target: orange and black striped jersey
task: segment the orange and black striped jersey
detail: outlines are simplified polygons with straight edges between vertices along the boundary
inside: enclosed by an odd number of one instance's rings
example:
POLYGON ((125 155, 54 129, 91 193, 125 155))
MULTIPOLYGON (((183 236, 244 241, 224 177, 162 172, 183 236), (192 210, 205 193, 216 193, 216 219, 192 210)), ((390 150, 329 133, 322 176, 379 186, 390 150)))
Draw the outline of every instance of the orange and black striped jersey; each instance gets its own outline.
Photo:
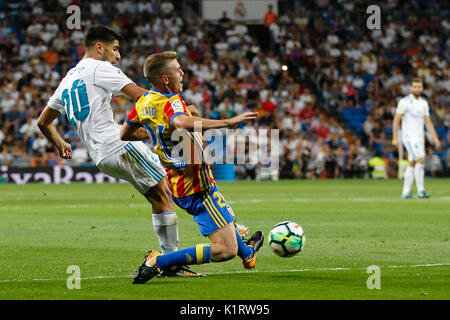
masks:
POLYGON ((176 93, 174 94, 167 94, 155 89, 152 89, 140 98, 129 114, 126 120, 127 124, 133 126, 143 126, 147 131, 151 138, 154 151, 159 155, 161 162, 166 169, 167 175, 170 183, 173 196, 177 198, 183 198, 198 192, 210 190, 215 184, 211 169, 208 164, 204 161, 203 154, 203 138, 201 133, 177 129, 173 124, 173 120, 176 116, 181 115, 191 116, 181 95, 176 93))

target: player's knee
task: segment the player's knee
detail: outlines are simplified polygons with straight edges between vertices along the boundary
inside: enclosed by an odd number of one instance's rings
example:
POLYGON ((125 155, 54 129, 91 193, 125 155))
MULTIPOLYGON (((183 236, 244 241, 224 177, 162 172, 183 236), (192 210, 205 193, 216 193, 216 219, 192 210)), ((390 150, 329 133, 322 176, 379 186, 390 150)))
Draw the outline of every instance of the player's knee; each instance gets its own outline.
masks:
POLYGON ((236 247, 228 248, 227 254, 229 258, 230 259, 231 259, 237 256, 238 250, 237 245, 236 247))
POLYGON ((211 259, 216 262, 221 262, 229 260, 234 258, 237 254, 237 247, 234 247, 226 246, 222 244, 213 244, 211 250, 211 259))
POLYGON ((230 251, 224 251, 220 256, 220 261, 227 261, 233 259, 236 255, 236 254, 230 251))
POLYGON ((237 251, 235 251, 231 249, 227 249, 223 251, 221 257, 222 260, 220 261, 225 261, 233 259, 237 255, 237 251))

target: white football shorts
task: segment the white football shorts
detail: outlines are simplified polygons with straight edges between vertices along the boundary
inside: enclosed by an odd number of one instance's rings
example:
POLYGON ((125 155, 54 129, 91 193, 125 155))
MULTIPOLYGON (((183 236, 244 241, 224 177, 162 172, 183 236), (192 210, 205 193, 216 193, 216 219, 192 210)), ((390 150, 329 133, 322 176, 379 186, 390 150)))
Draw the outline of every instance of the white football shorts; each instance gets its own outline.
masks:
POLYGON ((423 142, 416 141, 410 140, 406 140, 402 142, 404 143, 403 144, 408 153, 408 161, 416 161, 420 158, 426 157, 425 156, 425 143, 423 142))
POLYGON ((97 167, 104 173, 116 178, 125 180, 131 183, 141 194, 145 195, 151 187, 156 185, 166 176, 166 172, 160 162, 158 155, 150 151, 150 150, 142 141, 133 141, 127 143, 124 147, 102 160, 101 160, 97 167))

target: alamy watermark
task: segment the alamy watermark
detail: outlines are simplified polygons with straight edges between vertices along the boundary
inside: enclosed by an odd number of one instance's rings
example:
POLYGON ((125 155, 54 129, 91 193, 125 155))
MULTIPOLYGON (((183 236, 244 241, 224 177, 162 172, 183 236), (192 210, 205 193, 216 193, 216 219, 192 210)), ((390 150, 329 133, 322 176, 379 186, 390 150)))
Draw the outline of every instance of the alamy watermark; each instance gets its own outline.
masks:
POLYGON ((366 25, 369 30, 380 30, 381 28, 381 10, 379 6, 377 5, 371 5, 367 7, 366 13, 370 14, 366 21, 366 25))
POLYGON ((201 122, 197 120, 194 124, 194 131, 190 132, 183 130, 174 130, 169 137, 164 134, 164 127, 158 127, 156 132, 149 126, 145 126, 151 138, 159 141, 161 150, 164 154, 166 160, 172 165, 179 168, 184 168, 188 165, 205 163, 210 164, 234 164, 251 165, 255 166, 260 165, 272 169, 278 169, 280 152, 279 133, 279 129, 269 129, 248 127, 241 129, 211 129, 202 131, 201 122), (204 145, 204 141, 209 143, 204 145))
POLYGON ((76 265, 71 265, 67 268, 66 272, 67 274, 71 274, 67 279, 66 284, 68 289, 72 290, 73 289, 81 289, 81 274, 80 267, 76 265))
POLYGON ((368 289, 372 290, 373 289, 381 289, 381 271, 379 266, 375 265, 372 265, 366 268, 368 269, 366 270, 368 274, 372 274, 367 278, 366 284, 368 289))
POLYGON ((67 7, 66 13, 71 15, 67 18, 66 23, 66 27, 70 30, 80 30, 81 28, 81 10, 79 6, 77 5, 71 5, 67 7))

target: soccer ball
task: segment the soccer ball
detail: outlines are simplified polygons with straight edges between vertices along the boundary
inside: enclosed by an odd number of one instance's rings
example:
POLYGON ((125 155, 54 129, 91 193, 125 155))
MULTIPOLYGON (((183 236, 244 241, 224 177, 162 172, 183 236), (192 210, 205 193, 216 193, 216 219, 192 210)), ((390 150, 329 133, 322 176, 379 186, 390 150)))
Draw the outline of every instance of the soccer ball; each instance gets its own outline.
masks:
POLYGON ((269 236, 269 244, 275 254, 281 257, 290 257, 294 256, 299 253, 302 249, 305 242, 305 237, 304 232, 302 227, 296 223, 291 221, 284 221, 275 225, 271 230, 269 236))

